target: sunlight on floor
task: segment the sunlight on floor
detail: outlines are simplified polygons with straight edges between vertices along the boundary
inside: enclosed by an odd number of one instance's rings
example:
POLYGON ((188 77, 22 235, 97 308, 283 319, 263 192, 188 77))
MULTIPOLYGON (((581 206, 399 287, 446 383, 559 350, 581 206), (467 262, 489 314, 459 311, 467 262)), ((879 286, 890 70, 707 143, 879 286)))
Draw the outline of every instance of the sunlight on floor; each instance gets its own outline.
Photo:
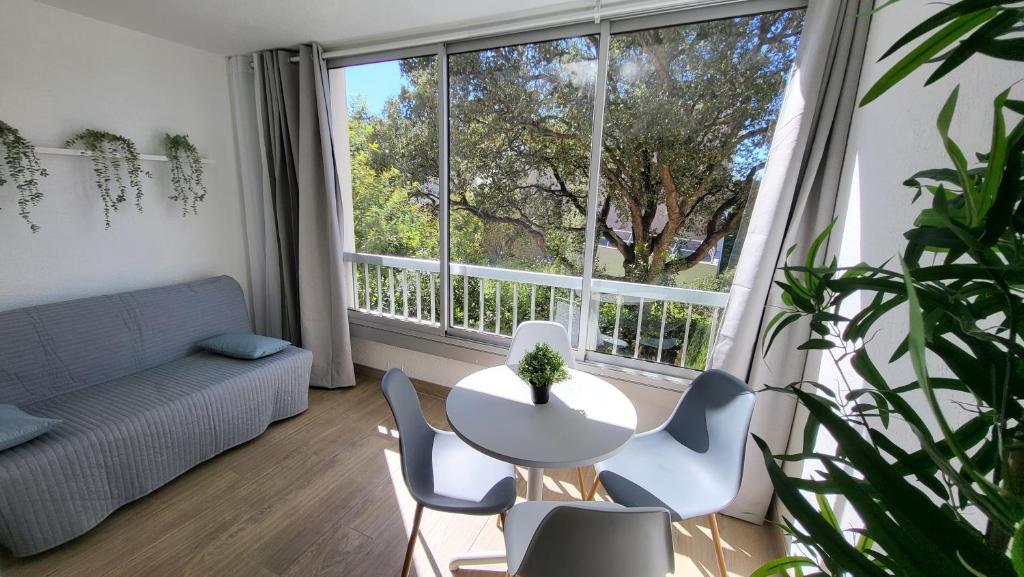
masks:
MULTIPOLYGON (((484 552, 504 549, 503 538, 494 516, 480 517, 443 513, 425 509, 414 556, 414 575, 421 577, 453 577, 447 566, 452 555, 468 552, 484 552)), ((710 529, 704 519, 673 524, 676 569, 674 575, 692 575, 706 577, 717 577, 718 571, 714 562, 710 529), (698 552, 701 558, 697 559, 689 552, 698 552)), ((406 537, 411 529, 416 504, 409 494, 402 476, 399 451, 387 449, 384 453, 396 502, 400 511, 406 537)), ((559 478, 547 473, 545 477, 545 498, 549 500, 579 500, 580 491, 575 480, 575 471, 557 471, 559 478)), ((745 575, 750 571, 740 572, 740 568, 756 566, 757 562, 750 552, 730 543, 727 528, 723 537, 723 544, 730 566, 730 575, 745 575)), ((491 577, 504 574, 505 565, 488 565, 456 572, 459 577, 491 577)), ((525 468, 516 468, 520 495, 525 495, 525 468)), ((393 554, 400 557, 404 552, 407 542, 393 544, 393 554)), ((733 529, 740 526, 742 522, 723 520, 723 525, 733 529)), ((585 480, 587 487, 593 480, 593 471, 589 468, 585 480)), ((595 500, 608 500, 600 490, 595 500)), ((751 529, 762 530, 750 525, 751 529)), ((519 502, 526 500, 521 496, 519 502)))
MULTIPOLYGON (((415 508, 402 476, 396 427, 374 377, 361 377, 361 386, 348 390, 312 390, 307 412, 272 426, 263 435, 194 469, 154 493, 121 509, 86 535, 52 551, 19 560, 0 552, 0 574, 4 577, 116 577, 247 574, 256 577, 376 577, 397 575, 402 563, 415 508)), ((504 541, 495 516, 481 517, 425 511, 413 563, 418 577, 451 577, 448 564, 454 554, 504 550, 504 541)), ((731 575, 745 575, 775 555, 773 530, 724 517, 720 521, 731 575)), ((718 577, 709 530, 703 519, 674 524, 673 535, 677 577, 718 577)), ((544 498, 563 500, 580 498, 575 470, 546 470, 544 498)), ((420 397, 426 419, 435 427, 445 429, 444 389, 420 397)), ((457 571, 457 577, 501 577, 504 566, 492 565, 457 571)), ((526 495, 525 469, 518 469, 518 492, 522 501, 526 495)), ((594 470, 586 469, 585 485, 589 489, 594 470)))

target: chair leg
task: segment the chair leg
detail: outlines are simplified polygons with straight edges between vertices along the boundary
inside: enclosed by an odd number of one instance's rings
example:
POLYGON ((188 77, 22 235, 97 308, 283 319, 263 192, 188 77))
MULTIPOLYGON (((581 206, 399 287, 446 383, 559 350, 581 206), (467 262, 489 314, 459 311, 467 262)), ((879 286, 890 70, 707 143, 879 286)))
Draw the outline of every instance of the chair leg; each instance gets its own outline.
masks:
POLYGON ((713 542, 715 548, 720 577, 728 577, 723 549, 722 546, 719 528, 717 520, 717 514, 712 514, 708 515, 709 524, 711 529, 713 542))
POLYGON ((585 500, 589 501, 593 500, 598 488, 599 484, 599 476, 595 476, 593 484, 590 490, 586 495, 585 500))
POLYGON ((503 530, 506 518, 506 513, 503 512, 498 515, 497 525, 498 529, 503 530))
POLYGON ((576 470, 579 490, 581 499, 585 499, 585 487, 584 472, 582 467, 577 467, 576 470))
POLYGON ((411 571, 412 559, 417 538, 421 519, 424 508, 422 504, 417 504, 414 516, 410 539, 408 544, 403 567, 401 577, 408 577, 411 571))

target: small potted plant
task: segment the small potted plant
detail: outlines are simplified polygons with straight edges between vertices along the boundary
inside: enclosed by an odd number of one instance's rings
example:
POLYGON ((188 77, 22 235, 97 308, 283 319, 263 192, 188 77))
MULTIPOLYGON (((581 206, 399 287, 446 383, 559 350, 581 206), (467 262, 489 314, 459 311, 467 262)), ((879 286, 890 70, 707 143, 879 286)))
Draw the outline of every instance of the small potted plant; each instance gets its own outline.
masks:
POLYGON ((525 354, 518 366, 517 372, 521 378, 531 384, 534 404, 546 404, 549 399, 550 388, 555 383, 568 379, 569 375, 562 356, 546 343, 539 343, 531 350, 525 354))

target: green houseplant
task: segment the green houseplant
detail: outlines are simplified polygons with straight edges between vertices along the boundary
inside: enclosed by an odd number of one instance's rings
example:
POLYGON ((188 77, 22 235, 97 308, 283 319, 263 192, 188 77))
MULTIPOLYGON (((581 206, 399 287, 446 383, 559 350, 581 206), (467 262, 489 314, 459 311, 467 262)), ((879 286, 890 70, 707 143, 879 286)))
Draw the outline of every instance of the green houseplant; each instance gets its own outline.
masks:
POLYGON ((172 190, 171 200, 182 204, 182 215, 186 216, 190 213, 198 215, 198 204, 205 200, 207 191, 203 181, 203 171, 202 160, 196 147, 185 134, 165 134, 164 140, 165 152, 169 162, 172 190))
POLYGON ((562 356, 546 343, 538 343, 535 347, 525 354, 519 364, 517 370, 519 376, 529 383, 531 387, 535 404, 544 404, 548 402, 550 389, 553 384, 568 379, 568 372, 562 356))
POLYGON ((133 190, 136 209, 141 213, 143 192, 141 181, 143 176, 151 179, 152 175, 141 168, 141 158, 133 141, 123 136, 99 130, 87 129, 69 138, 65 143, 65 148, 72 148, 76 145, 81 146, 84 154, 90 154, 96 186, 100 194, 104 213, 105 228, 109 229, 111 225, 110 216, 112 212, 116 212, 121 204, 127 201, 128 192, 133 190))
POLYGON ((37 206, 44 196, 39 187, 40 179, 48 176, 47 172, 40 164, 35 152, 35 147, 12 126, 0 120, 0 146, 3 150, 3 163, 0 163, 0 187, 9 181, 13 182, 18 194, 17 202, 19 215, 29 225, 31 232, 36 233, 40 228, 31 219, 31 207, 37 206))
MULTIPOLYGON (((845 382, 837 391, 817 383, 795 383, 776 389, 794 395, 808 412, 802 452, 776 456, 757 438, 777 494, 785 509, 782 524, 803 553, 770 562, 753 574, 757 577, 780 574, 880 576, 885 575, 1024 576, 1024 339, 1024 181, 1024 121, 1014 115, 1024 113, 1024 103, 1004 91, 994 97, 991 146, 972 163, 948 131, 956 112, 958 90, 954 90, 937 116, 938 134, 950 160, 947 166, 921 171, 903 183, 919 198, 930 200, 905 235, 906 243, 897 261, 842 267, 824 255, 831 226, 816 239, 803 262, 782 267, 785 308, 766 326, 766 347, 788 327, 809 326, 811 334, 799 348, 819 351, 835 364, 845 382), (916 377, 911 383, 890 382, 877 359, 877 346, 869 346, 882 321, 892 315, 909 315, 909 333, 889 355, 888 363, 908 358, 916 377), (909 428, 918 446, 896 444, 892 428, 909 428), (834 454, 816 452, 815 439, 829 435, 838 447, 834 454), (840 522, 832 503, 843 500, 855 521, 840 522), (801 463, 811 474, 788 474, 778 461, 801 463), (852 312, 842 304, 855 297, 870 304, 852 312), (848 376, 852 370, 865 384, 857 387, 848 376)), ((1020 2, 965 0, 952 3, 908 32, 883 56, 921 40, 866 93, 865 105, 922 66, 935 65, 929 84, 980 53, 1003 59, 1024 61, 1024 11, 1020 2)))

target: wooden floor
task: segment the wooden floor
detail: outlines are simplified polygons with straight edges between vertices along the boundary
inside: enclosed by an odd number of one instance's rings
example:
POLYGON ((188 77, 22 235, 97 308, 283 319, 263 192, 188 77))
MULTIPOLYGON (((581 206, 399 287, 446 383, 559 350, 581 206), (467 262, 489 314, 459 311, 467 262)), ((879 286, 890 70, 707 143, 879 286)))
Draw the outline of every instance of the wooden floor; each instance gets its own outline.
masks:
MULTIPOLYGON (((377 374, 360 375, 360 386, 346 390, 311 390, 309 411, 271 426, 265 434, 194 469, 150 495, 119 510, 91 532, 59 548, 25 559, 15 559, 5 552, 0 555, 0 577, 92 576, 241 576, 254 577, 297 576, 382 577, 399 575, 414 506, 402 482, 394 423, 377 385, 377 374)), ((504 549, 494 517, 459 516, 426 510, 415 557, 415 576, 449 576, 448 559, 453 553, 504 549)), ((723 517, 721 525, 731 575, 746 575, 775 554, 772 530, 723 517)), ((677 523, 673 526, 677 575, 717 577, 710 532, 704 520, 677 523)), ((548 471, 545 499, 578 499, 574 471, 548 471)), ((443 387, 420 386, 424 411, 433 425, 445 429, 443 387)), ((503 565, 456 572, 465 577, 502 576, 503 565)), ((525 497, 524 471, 520 471, 520 497, 525 497)))

